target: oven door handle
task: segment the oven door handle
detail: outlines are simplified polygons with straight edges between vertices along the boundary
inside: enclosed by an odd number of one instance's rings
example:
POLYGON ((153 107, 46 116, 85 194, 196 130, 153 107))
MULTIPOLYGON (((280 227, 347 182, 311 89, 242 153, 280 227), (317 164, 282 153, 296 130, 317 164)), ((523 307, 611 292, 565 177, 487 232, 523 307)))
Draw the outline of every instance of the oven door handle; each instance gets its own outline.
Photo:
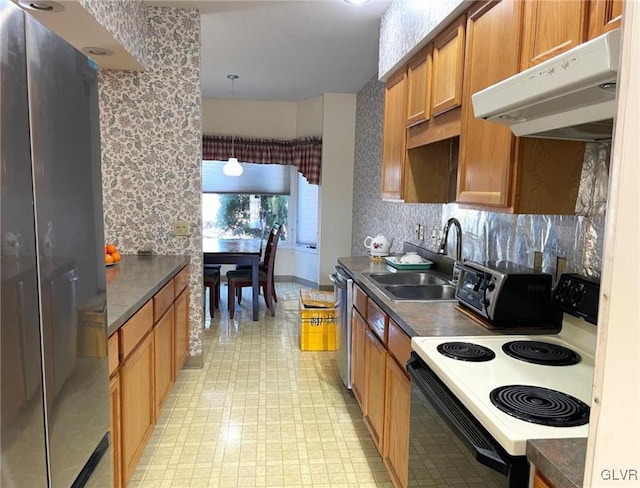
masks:
POLYGON ((491 436, 430 369, 413 353, 407 364, 407 368, 412 380, 452 429, 469 448, 475 452, 475 459, 482 464, 505 475, 509 474, 509 464, 505 459, 500 447, 491 436))

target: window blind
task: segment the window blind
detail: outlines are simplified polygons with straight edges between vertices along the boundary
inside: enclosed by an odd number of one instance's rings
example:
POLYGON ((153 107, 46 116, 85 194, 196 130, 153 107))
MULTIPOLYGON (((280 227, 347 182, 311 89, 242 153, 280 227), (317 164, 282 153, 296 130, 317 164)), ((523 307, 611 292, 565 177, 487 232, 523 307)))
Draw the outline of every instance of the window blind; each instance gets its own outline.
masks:
POLYGON ((226 161, 202 161, 202 192, 208 193, 252 194, 273 195, 290 195, 290 166, 276 164, 263 164, 241 163, 244 173, 240 176, 228 176, 224 174, 223 167, 226 161))

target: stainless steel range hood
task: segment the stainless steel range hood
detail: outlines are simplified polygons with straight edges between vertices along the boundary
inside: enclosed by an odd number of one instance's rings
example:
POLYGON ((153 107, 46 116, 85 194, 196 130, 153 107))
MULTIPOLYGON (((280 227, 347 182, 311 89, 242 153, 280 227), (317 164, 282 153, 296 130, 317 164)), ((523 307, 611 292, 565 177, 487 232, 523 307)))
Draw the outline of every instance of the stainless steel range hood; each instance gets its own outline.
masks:
POLYGON ((592 141, 612 139, 613 120, 616 110, 616 83, 620 44, 620 29, 616 29, 524 71, 472 95, 472 101, 475 117, 510 126, 515 136, 592 141))

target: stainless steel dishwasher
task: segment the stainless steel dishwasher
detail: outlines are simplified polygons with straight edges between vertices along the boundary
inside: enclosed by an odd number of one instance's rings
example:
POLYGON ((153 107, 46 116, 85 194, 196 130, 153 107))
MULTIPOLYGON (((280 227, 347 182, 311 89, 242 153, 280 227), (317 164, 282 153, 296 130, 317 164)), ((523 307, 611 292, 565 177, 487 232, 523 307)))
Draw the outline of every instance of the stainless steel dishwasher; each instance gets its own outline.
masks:
POLYGON ((338 265, 336 265, 334 273, 330 274, 330 279, 334 285, 334 290, 337 304, 336 307, 339 311, 340 321, 338 325, 337 336, 338 349, 336 354, 337 366, 340 377, 347 388, 351 389, 352 385, 351 380, 352 344, 352 318, 353 296, 353 281, 348 274, 345 269, 338 265))

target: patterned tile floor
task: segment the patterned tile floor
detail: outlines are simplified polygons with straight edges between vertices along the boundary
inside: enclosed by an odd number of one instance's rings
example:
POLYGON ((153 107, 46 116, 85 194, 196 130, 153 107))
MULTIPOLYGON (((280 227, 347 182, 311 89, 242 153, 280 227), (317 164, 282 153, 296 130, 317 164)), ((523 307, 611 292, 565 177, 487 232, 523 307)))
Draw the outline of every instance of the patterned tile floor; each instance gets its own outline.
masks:
POLYGON ((369 435, 354 397, 341 384, 336 371, 333 352, 304 352, 299 350, 298 298, 300 286, 290 283, 277 283, 278 301, 275 318, 268 315, 261 296, 261 319, 255 323, 251 319, 250 289, 245 289, 245 296, 234 320, 230 321, 226 312, 226 287, 222 289, 222 303, 213 320, 207 320, 205 334, 205 364, 202 370, 182 370, 129 485, 133 488, 174 487, 359 487, 391 487, 387 473, 369 435))

